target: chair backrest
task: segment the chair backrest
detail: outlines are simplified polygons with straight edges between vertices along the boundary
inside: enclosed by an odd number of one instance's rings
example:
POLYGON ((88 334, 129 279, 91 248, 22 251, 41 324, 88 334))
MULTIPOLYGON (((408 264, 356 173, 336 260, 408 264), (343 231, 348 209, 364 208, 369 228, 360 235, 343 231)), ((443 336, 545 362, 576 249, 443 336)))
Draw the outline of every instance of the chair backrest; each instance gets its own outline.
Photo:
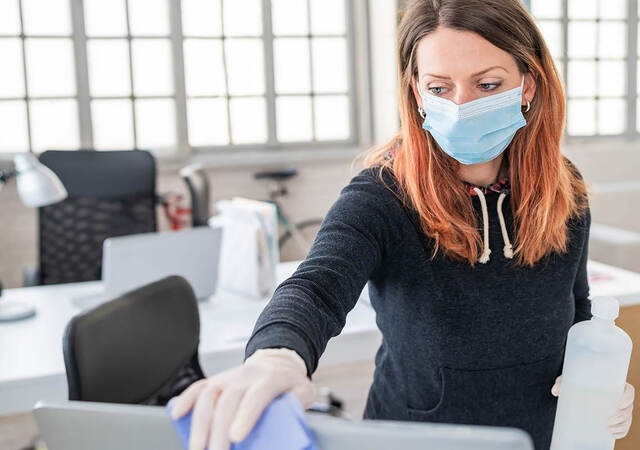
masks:
POLYGON ((63 335, 63 351, 69 390, 69 400, 95 401, 99 402, 165 405, 171 397, 180 393, 193 382, 204 377, 198 359, 199 329, 199 316, 197 302, 192 288, 184 278, 177 276, 170 276, 129 292, 76 316, 68 324, 63 335))
POLYGON ((65 201, 39 208, 39 284, 52 284, 101 279, 102 243, 108 237, 157 231, 155 206, 156 202, 155 188, 156 171, 155 160, 149 152, 141 150, 108 151, 79 150, 75 151, 45 151, 39 156, 40 161, 55 173, 66 187, 69 195, 65 201))
POLYGON ((180 174, 187 186, 191 197, 191 201, 192 223, 194 227, 207 225, 207 222, 210 217, 210 187, 208 177, 205 170, 200 163, 195 163, 181 169, 180 174))

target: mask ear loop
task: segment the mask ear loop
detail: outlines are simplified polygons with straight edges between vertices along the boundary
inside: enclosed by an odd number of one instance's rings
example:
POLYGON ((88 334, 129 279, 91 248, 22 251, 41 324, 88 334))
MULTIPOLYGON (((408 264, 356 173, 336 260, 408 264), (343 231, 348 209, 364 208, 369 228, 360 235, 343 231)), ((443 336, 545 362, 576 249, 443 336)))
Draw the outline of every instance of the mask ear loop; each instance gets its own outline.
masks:
MULTIPOLYGON (((523 74, 521 85, 521 95, 522 93, 522 92, 524 84, 525 75, 523 74)), ((522 112, 528 112, 530 108, 530 103, 531 102, 527 101, 527 109, 522 112)))
MULTIPOLYGON (((420 116, 424 119, 426 118, 426 115, 424 110, 422 107, 418 106, 417 109, 420 116)), ((423 95, 420 89, 419 84, 420 83, 416 83, 416 88, 421 98, 423 98, 423 95)))

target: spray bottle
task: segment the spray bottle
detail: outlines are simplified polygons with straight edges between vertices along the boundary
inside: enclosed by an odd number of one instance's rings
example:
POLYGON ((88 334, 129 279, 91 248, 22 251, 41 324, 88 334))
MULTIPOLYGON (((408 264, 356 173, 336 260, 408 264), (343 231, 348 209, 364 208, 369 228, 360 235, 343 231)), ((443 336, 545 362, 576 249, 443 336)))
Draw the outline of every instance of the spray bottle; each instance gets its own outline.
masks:
POLYGON ((624 390, 632 349, 632 342, 627 333, 615 325, 615 320, 619 314, 619 301, 613 297, 593 298, 591 309, 593 318, 575 324, 569 329, 563 366, 562 377, 552 437, 551 450, 613 450, 615 442, 613 435, 607 429, 608 418, 615 413, 624 390))

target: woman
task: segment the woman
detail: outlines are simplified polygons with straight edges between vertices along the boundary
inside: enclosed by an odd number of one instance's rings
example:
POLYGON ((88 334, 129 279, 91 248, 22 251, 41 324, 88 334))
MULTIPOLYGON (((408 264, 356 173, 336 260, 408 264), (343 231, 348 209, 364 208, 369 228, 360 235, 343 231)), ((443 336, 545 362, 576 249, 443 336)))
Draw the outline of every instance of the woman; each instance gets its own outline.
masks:
MULTIPOLYGON (((202 448, 210 438, 210 449, 222 449, 246 436, 268 403, 281 393, 290 390, 308 407, 314 395, 310 378, 329 339, 340 332, 366 281, 383 340, 375 358, 376 370, 364 413, 364 418, 476 424, 519 427, 531 434, 537 450, 549 449, 568 328, 576 322, 591 318, 586 266, 590 217, 585 184, 577 169, 561 153, 560 145, 565 119, 565 98, 559 76, 538 28, 518 0, 414 0, 406 7, 398 31, 398 49, 401 132, 385 146, 370 150, 365 160, 366 168, 350 181, 328 213, 307 258, 290 278, 281 283, 257 322, 247 346, 245 364, 194 384, 181 395, 173 413, 177 418, 194 407, 191 448, 202 448)), ((629 383, 608 429, 621 438, 629 431, 634 389, 629 383)))

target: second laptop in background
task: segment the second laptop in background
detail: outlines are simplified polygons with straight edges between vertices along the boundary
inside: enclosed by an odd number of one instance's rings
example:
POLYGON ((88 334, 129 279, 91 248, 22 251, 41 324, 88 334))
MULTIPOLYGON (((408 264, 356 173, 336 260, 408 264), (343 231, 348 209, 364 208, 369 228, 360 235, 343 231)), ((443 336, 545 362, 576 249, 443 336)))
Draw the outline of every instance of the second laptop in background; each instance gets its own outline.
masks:
POLYGON ((102 273, 103 292, 95 296, 78 298, 74 299, 74 304, 83 309, 94 306, 136 288, 170 275, 180 275, 190 283, 198 300, 205 300, 216 292, 219 268, 222 228, 203 226, 184 230, 145 233, 109 238, 104 241, 103 248, 102 273))

